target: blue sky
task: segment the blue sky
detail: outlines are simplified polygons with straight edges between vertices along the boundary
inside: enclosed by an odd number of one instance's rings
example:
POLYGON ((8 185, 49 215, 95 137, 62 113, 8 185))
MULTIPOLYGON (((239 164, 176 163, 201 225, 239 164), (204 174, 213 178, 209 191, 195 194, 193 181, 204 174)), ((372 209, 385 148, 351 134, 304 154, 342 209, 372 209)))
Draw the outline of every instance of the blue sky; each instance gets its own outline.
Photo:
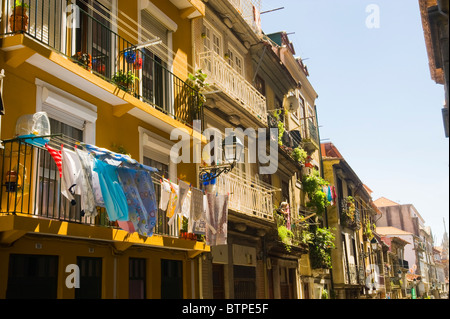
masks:
POLYGON ((444 230, 443 217, 449 229, 449 140, 445 138, 441 112, 444 101, 444 87, 431 80, 418 3, 418 0, 320 0, 262 0, 262 11, 284 7, 284 9, 262 15, 262 27, 266 34, 279 31, 296 32, 288 36, 294 45, 297 56, 304 58, 310 74, 309 79, 319 95, 317 102, 321 139, 333 142, 364 183, 374 191, 373 198, 385 197, 402 204, 413 204, 431 228, 437 240, 436 245, 440 245, 444 230), (380 28, 367 29, 366 20, 370 13, 366 13, 366 7, 372 4, 377 5, 380 11, 380 28))

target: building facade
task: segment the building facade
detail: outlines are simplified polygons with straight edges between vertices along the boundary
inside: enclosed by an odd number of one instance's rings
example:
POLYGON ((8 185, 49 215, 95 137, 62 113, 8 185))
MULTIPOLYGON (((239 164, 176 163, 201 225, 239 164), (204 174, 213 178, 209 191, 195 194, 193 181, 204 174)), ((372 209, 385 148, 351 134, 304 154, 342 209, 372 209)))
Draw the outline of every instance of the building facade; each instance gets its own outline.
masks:
POLYGON ((333 228, 336 240, 336 249, 332 251, 332 266, 333 288, 338 299, 379 298, 384 294, 383 267, 379 266, 383 264, 382 242, 378 239, 375 230, 375 223, 379 213, 372 202, 370 189, 366 187, 348 164, 335 146, 331 143, 323 143, 322 152, 325 179, 336 189, 336 203, 328 209, 328 226, 333 228), (371 243, 375 243, 374 250, 371 243))
POLYGON ((160 182, 163 177, 173 181, 182 180, 199 188, 195 164, 175 163, 170 160, 170 150, 174 143, 169 137, 173 128, 183 128, 190 136, 194 136, 193 121, 203 117, 199 109, 199 94, 187 80, 193 64, 191 20, 206 14, 202 1, 187 1, 182 4, 176 1, 122 1, 112 0, 67 2, 62 0, 34 1, 2 1, 0 69, 4 69, 1 137, 4 147, 1 160, 2 175, 0 230, 1 257, 0 298, 190 298, 199 298, 200 254, 210 249, 203 241, 180 238, 180 227, 169 225, 166 211, 158 210, 153 236, 130 231, 111 217, 108 210, 98 206, 90 215, 81 209, 77 196, 71 203, 58 191, 62 184, 57 166, 47 149, 34 138, 26 140, 20 137, 29 134, 41 136, 50 147, 72 151, 83 150, 90 145, 129 155, 138 162, 158 169, 151 180, 159 206, 160 182), (31 126, 36 119, 29 116, 46 113, 51 127, 31 126), (81 288, 76 289, 65 280, 78 267, 81 288), (25 6, 27 15, 22 15, 25 6))

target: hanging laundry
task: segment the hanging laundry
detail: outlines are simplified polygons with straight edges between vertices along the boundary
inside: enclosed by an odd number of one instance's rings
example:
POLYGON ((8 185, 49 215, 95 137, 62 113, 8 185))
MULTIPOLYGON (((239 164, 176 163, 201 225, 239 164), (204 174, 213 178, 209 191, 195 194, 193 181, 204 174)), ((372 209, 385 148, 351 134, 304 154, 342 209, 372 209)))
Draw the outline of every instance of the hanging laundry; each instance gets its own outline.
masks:
MULTIPOLYGON (((155 223, 155 217, 156 201, 148 209, 152 209, 153 222, 149 223, 150 215, 142 200, 141 195, 137 186, 140 182, 144 185, 143 177, 139 176, 140 172, 132 169, 119 167, 117 170, 121 185, 125 194, 127 201, 129 219, 133 225, 136 232, 143 236, 152 236, 155 223)), ((148 190, 147 195, 151 192, 151 190, 148 190)))
POLYGON ((84 212, 86 216, 93 218, 97 215, 96 203, 94 195, 93 180, 93 157, 88 153, 77 148, 75 151, 78 157, 81 164, 81 169, 79 179, 80 184, 78 188, 81 198, 81 208, 84 212))
POLYGON ((163 180, 161 180, 161 191, 160 198, 159 209, 166 211, 167 209, 171 194, 171 187, 169 181, 163 180))
POLYGON ((168 218, 172 218, 174 216, 177 209, 178 203, 179 189, 178 185, 174 184, 175 183, 170 182, 170 188, 171 194, 170 192, 170 197, 167 209, 166 215, 168 218))
POLYGON ((136 230, 132 222, 130 221, 118 221, 118 224, 121 229, 126 231, 131 234, 135 232, 136 232, 136 230))
POLYGON ((179 193, 178 200, 179 200, 176 211, 175 212, 176 214, 180 214, 188 219, 190 211, 186 209, 188 209, 188 207, 184 206, 186 201, 186 198, 190 189, 190 185, 189 184, 185 182, 180 180, 179 183, 179 193), (184 212, 183 210, 184 207, 184 212))
POLYGON ((127 200, 123 190, 119 182, 117 174, 117 167, 113 165, 104 162, 98 159, 94 158, 94 171, 98 173, 99 183, 107 212, 110 221, 128 221, 128 209, 127 200))
POLYGON ((332 191, 331 192, 331 187, 332 186, 328 185, 327 190, 327 200, 331 203, 333 202, 332 191))
POLYGON ((122 163, 122 167, 123 166, 136 169, 143 169, 152 172, 157 172, 157 169, 140 163, 130 157, 130 156, 113 152, 107 149, 88 144, 84 144, 84 146, 95 158, 103 160, 107 159, 115 161, 122 163))
POLYGON ((61 148, 62 160, 62 168, 61 189, 61 193, 70 201, 72 205, 76 205, 75 194, 82 194, 81 193, 81 189, 79 193, 77 191, 79 180, 79 176, 81 169, 81 163, 76 153, 63 147, 61 148))
POLYGON ((51 147, 47 144, 45 144, 45 147, 48 151, 52 157, 55 162, 60 174, 60 177, 62 177, 62 158, 61 151, 56 150, 51 147))
POLYGON ((194 188, 191 191, 191 195, 190 216, 188 226, 188 232, 191 233, 203 235, 205 234, 206 219, 205 210, 206 205, 204 205, 204 199, 206 199, 203 194, 202 190, 194 188))
POLYGON ((333 204, 336 205, 337 203, 336 201, 337 197, 336 190, 335 186, 332 186, 331 190, 332 194, 333 204))
POLYGON ((147 236, 151 236, 153 234, 153 230, 156 225, 156 216, 158 209, 156 197, 155 188, 152 179, 151 173, 146 170, 138 170, 135 177, 135 182, 138 188, 138 191, 147 214, 147 220, 149 232, 147 236))
POLYGON ((206 220, 206 244, 210 246, 225 245, 227 244, 227 233, 228 211, 228 195, 223 195, 211 193, 206 194, 207 199, 206 220))

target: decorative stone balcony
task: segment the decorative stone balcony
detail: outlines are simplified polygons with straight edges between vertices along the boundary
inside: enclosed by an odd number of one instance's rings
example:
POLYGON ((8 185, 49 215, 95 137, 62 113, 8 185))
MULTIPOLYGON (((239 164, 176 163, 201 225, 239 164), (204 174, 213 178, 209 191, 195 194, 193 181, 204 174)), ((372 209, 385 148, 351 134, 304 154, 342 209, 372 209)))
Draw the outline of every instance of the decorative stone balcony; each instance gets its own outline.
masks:
POLYGON ((213 90, 219 90, 223 92, 238 103, 262 123, 267 124, 267 115, 266 98, 260 93, 256 89, 253 85, 246 81, 244 77, 231 67, 227 61, 216 53, 212 51, 209 51, 200 53, 200 67, 204 73, 208 75, 207 80, 208 83, 213 90))
POLYGON ((237 174, 234 171, 227 174, 222 174, 217 180, 217 188, 220 193, 230 194, 229 203, 229 209, 241 214, 269 221, 274 221, 273 210, 273 192, 276 191, 267 184, 253 179, 248 179, 237 174))

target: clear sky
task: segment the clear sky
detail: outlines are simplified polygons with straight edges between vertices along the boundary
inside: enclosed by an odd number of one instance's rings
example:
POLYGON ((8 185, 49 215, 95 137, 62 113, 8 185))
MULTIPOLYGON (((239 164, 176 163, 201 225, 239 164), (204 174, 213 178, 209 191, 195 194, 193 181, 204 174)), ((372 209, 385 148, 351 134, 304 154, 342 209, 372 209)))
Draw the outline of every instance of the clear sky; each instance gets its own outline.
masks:
POLYGON ((413 204, 431 228, 436 241, 435 245, 440 245, 444 231, 443 217, 449 230, 449 139, 445 138, 441 111, 445 98, 443 86, 435 83, 431 78, 421 21, 418 0, 262 0, 262 12, 283 7, 284 9, 262 15, 262 29, 267 34, 280 31, 288 32, 298 56, 304 59, 310 74, 309 79, 319 96, 317 103, 321 140, 333 142, 361 180, 374 191, 374 201, 382 196, 402 204, 413 204), (372 4, 379 7, 380 27, 371 29, 366 26, 366 20, 370 14, 365 9, 372 4))

